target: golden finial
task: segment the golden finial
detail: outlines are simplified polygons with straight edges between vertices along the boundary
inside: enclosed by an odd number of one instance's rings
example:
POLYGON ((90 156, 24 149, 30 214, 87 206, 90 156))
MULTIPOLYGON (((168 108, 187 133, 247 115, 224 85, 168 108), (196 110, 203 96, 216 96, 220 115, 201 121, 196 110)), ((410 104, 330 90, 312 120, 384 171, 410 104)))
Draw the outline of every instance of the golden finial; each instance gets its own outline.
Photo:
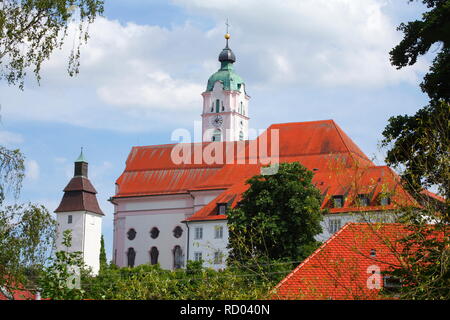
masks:
POLYGON ((227 17, 226 24, 227 28, 225 29, 227 30, 225 36, 224 36, 226 40, 229 40, 231 36, 230 35, 228 30, 229 28, 229 24, 228 19, 227 17))

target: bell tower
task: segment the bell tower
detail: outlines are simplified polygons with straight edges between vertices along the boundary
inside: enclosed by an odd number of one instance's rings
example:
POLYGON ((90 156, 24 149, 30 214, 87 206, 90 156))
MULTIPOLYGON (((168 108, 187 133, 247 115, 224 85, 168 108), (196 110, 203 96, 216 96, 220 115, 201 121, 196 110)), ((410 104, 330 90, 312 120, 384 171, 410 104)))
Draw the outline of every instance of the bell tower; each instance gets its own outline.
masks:
POLYGON ((250 97, 247 95, 245 85, 243 80, 234 70, 233 64, 236 60, 234 53, 229 47, 229 43, 230 35, 227 30, 225 36, 226 42, 226 46, 220 54, 218 59, 221 64, 221 68, 208 79, 206 91, 202 93, 203 99, 202 128, 203 141, 237 141, 248 140, 248 130, 249 126, 248 107, 250 97))
POLYGON ((66 250, 70 252, 74 252, 78 251, 82 253, 84 263, 92 269, 93 274, 97 274, 100 266, 99 260, 100 248, 102 218, 104 215, 99 206, 96 196, 96 191, 88 178, 88 164, 81 149, 80 155, 74 164, 74 176, 65 188, 63 197, 58 207, 55 211, 58 225, 57 232, 56 247, 57 251, 66 250), (70 248, 65 248, 62 243, 62 235, 65 230, 71 230, 72 236, 72 243, 70 248))

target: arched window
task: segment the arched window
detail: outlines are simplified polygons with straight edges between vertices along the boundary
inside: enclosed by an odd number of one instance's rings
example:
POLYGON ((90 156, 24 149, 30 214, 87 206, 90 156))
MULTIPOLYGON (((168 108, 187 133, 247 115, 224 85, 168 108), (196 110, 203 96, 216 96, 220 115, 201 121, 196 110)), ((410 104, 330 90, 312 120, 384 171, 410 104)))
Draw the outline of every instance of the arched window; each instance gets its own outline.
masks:
POLYGON ((176 226, 173 231, 173 234, 175 238, 180 238, 183 232, 183 230, 180 226, 176 226))
POLYGON ((244 135, 242 131, 240 131, 239 136, 239 141, 243 141, 244 139, 244 135))
POLYGON ((150 263, 153 265, 157 264, 158 262, 159 251, 158 250, 156 247, 152 247, 150 251, 150 263))
POLYGON ((216 129, 213 133, 212 139, 213 143, 215 141, 221 141, 221 131, 218 129, 216 129))
POLYGON ((134 240, 136 236, 136 232, 135 229, 131 228, 127 233, 127 236, 129 240, 134 240))
POLYGON ((153 227, 150 232, 150 234, 151 238, 156 239, 159 235, 160 232, 158 228, 157 227, 153 227))
POLYGON ((175 246, 173 250, 174 264, 174 269, 178 269, 182 268, 183 264, 183 257, 181 247, 177 245, 178 246, 175 246))
POLYGON ((240 112, 238 112, 242 114, 243 112, 243 103, 241 100, 240 105, 240 112))
POLYGON ((127 263, 128 267, 134 267, 135 261, 136 252, 135 252, 134 248, 130 247, 127 252, 127 263))
POLYGON ((216 113, 219 113, 220 111, 220 101, 218 98, 216 101, 216 113))

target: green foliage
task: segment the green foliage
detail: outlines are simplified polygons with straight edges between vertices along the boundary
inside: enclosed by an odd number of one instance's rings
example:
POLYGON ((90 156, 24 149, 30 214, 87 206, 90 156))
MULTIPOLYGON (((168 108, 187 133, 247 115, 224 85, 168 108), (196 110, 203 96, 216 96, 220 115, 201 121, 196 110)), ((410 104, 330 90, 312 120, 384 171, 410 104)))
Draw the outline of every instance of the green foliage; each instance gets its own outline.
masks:
POLYGON ((4 203, 8 195, 12 194, 14 202, 18 198, 24 176, 24 155, 17 149, 10 150, 0 145, 0 287, 5 296, 11 296, 13 291, 28 288, 32 291, 36 288, 36 279, 40 270, 50 254, 50 249, 54 243, 56 223, 47 209, 42 206, 34 204, 15 204, 4 207, 4 203))
POLYGON ((134 268, 117 268, 112 264, 96 277, 85 275, 82 280, 83 297, 87 299, 105 299, 110 300, 114 299, 135 300, 208 300, 261 299, 266 297, 272 286, 255 281, 254 275, 245 274, 240 270, 227 269, 222 271, 204 268, 197 262, 189 261, 186 269, 178 269, 173 271, 160 269, 159 265, 141 265, 134 268))
POLYGON ((410 22, 401 24, 397 29, 404 32, 404 38, 390 53, 391 59, 391 63, 399 69, 408 65, 412 65, 416 63, 418 56, 423 55, 429 51, 432 45, 436 44, 440 44, 440 50, 434 60, 429 72, 425 77, 421 86, 422 90, 428 94, 431 99, 437 101, 441 99, 450 103, 450 0, 421 0, 430 10, 422 14, 422 20, 417 20, 410 22))
POLYGON ((10 292, 25 287, 32 289, 35 288, 35 278, 40 269, 45 263, 50 253, 49 249, 53 244, 56 224, 50 213, 43 206, 39 206, 32 204, 26 205, 12 205, 0 210, 0 286, 10 292))
POLYGON ((21 186, 24 175, 25 168, 24 165, 24 157, 22 153, 17 149, 11 150, 4 147, 0 145, 0 205, 2 204, 8 191, 12 191, 15 196, 18 196, 21 186))
POLYGON ((74 38, 74 44, 69 57, 68 72, 71 76, 79 72, 80 46, 88 41, 88 25, 94 22, 95 18, 103 13, 103 0, 2 0, 0 4, 0 79, 6 79, 8 84, 17 85, 23 90, 24 80, 28 71, 31 67, 39 83, 42 63, 47 60, 55 49, 61 48, 68 33, 69 24, 73 21, 78 27, 76 43, 74 38))
POLYGON ((321 208, 321 194, 312 184, 313 173, 297 162, 281 164, 277 173, 272 175, 260 175, 253 177, 246 182, 251 186, 243 195, 242 199, 236 208, 229 211, 228 216, 230 254, 228 259, 230 264, 245 266, 254 266, 249 269, 259 274, 264 269, 267 274, 275 274, 282 271, 272 270, 275 265, 279 267, 283 265, 289 269, 308 256, 317 245, 314 236, 322 232, 321 223, 323 212, 321 208), (286 261, 293 262, 286 265, 286 261))
POLYGON ((104 238, 102 234, 101 236, 101 243, 99 259, 100 265, 100 274, 107 266, 107 261, 105 249, 104 238))
POLYGON ((382 146, 389 148, 386 160, 387 164, 404 170, 402 177, 407 189, 414 194, 419 195, 419 191, 432 185, 437 185, 441 194, 449 198, 449 153, 450 149, 449 140, 450 76, 450 0, 421 0, 430 10, 424 13, 421 20, 401 24, 398 29, 404 32, 404 38, 390 53, 391 63, 399 69, 406 66, 415 64, 419 56, 426 54, 434 44, 438 51, 429 72, 425 77, 421 85, 422 90, 427 93, 430 98, 429 105, 421 109, 413 116, 408 115, 391 117, 388 124, 383 132, 382 146))
POLYGON ((66 248, 65 252, 62 250, 55 253, 55 257, 52 258, 50 265, 44 268, 39 279, 39 285, 42 291, 42 297, 57 300, 73 300, 82 299, 84 296, 84 292, 80 287, 80 279, 82 273, 90 273, 85 268, 81 252, 70 252, 69 249, 72 241, 71 230, 66 230, 63 234, 63 239, 62 243, 66 248))
POLYGON ((399 116, 389 119, 389 123, 383 132, 384 139, 382 142, 383 146, 391 146, 390 150, 388 150, 386 160, 388 164, 398 168, 403 168, 402 177, 406 183, 405 186, 414 194, 418 194, 419 191, 432 185, 437 185, 441 194, 446 195, 447 199, 449 198, 449 185, 450 177, 449 173, 450 161, 449 153, 450 151, 450 116, 450 104, 442 101, 440 102, 433 102, 428 106, 419 110, 414 116, 399 116))
POLYGON ((385 291, 386 295, 409 300, 450 300, 450 242, 449 227, 448 223, 444 221, 434 205, 430 204, 423 209, 419 217, 416 212, 408 211, 403 218, 403 223, 408 231, 408 235, 401 239, 398 247, 402 248, 400 252, 394 252, 398 257, 401 262, 401 266, 387 272, 388 275, 401 280, 401 287, 393 292, 385 291), (435 222, 430 225, 430 221, 435 222))
POLYGON ((418 57, 427 53, 433 45, 439 49, 430 69, 421 85, 422 90, 427 93, 430 99, 429 105, 421 109, 413 116, 404 115, 390 118, 389 123, 383 132, 382 146, 389 147, 386 162, 401 170, 404 185, 408 190, 423 205, 419 212, 410 208, 401 208, 403 223, 411 233, 400 241, 402 249, 399 255, 401 265, 388 273, 401 280, 402 286, 395 295, 402 299, 443 299, 447 301, 450 297, 449 248, 448 225, 450 218, 448 207, 450 192, 449 158, 450 147, 449 143, 450 85, 450 0, 421 0, 430 10, 424 13, 421 20, 401 24, 398 29, 404 32, 404 39, 390 52, 391 63, 399 69, 416 63, 418 57), (425 202, 421 191, 433 185, 437 186, 441 194, 445 196, 445 203, 425 202))

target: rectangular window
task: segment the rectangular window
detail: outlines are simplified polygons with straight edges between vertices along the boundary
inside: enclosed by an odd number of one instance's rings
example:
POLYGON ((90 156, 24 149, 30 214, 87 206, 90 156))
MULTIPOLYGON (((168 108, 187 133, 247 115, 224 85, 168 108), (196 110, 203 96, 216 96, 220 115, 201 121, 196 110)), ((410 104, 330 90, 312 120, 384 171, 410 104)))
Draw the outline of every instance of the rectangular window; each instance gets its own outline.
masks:
POLYGON ((341 227, 341 220, 339 219, 332 219, 330 220, 329 221, 329 230, 330 234, 333 234, 337 232, 341 227))
POLYGON ((222 264, 222 253, 220 251, 216 251, 214 254, 214 264, 222 264))
POLYGON ((391 200, 390 197, 385 196, 381 198, 380 203, 382 206, 386 206, 391 204, 391 200))
POLYGON ((360 206, 365 207, 370 205, 370 201, 368 195, 364 194, 359 194, 358 197, 358 203, 356 203, 360 206))
POLYGON ((222 215, 226 214, 227 204, 218 204, 218 214, 222 215))
POLYGON ((68 224, 71 224, 72 222, 72 215, 68 215, 68 224))
POLYGON ((215 239, 222 239, 223 237, 223 226, 215 226, 215 239))
POLYGON ((399 278, 388 276, 387 275, 383 277, 383 282, 384 288, 386 292, 395 292, 399 291, 402 286, 401 282, 399 279, 399 278))
POLYGON ((333 207, 336 208, 342 208, 344 204, 344 197, 341 195, 337 195, 339 196, 333 196, 333 207))
POLYGON ((196 229, 195 227, 194 239, 197 240, 201 240, 203 237, 203 228, 201 227, 197 227, 196 229))
POLYGON ((194 255, 194 261, 202 261, 202 252, 195 252, 194 255))

